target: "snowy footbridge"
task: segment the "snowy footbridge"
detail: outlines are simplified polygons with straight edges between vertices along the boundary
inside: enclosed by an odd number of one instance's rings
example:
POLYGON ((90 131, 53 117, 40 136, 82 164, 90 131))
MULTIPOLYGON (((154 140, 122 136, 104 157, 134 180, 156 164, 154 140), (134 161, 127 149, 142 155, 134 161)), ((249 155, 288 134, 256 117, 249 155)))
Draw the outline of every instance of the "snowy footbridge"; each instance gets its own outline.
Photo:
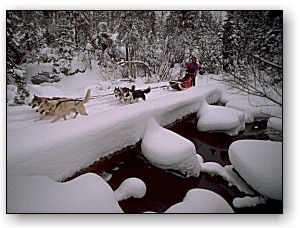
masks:
POLYGON ((146 102, 140 102, 128 105, 121 105, 112 95, 106 99, 94 99, 87 104, 87 109, 89 116, 66 121, 59 121, 53 125, 49 121, 35 122, 32 121, 32 111, 30 107, 23 107, 24 116, 22 121, 23 127, 12 125, 8 126, 7 139, 7 170, 8 176, 23 175, 38 175, 47 176, 55 180, 61 181, 75 173, 77 171, 88 166, 99 159, 122 149, 127 146, 133 145, 139 141, 143 136, 148 119, 154 117, 161 126, 165 126, 174 122, 189 114, 197 112, 201 103, 201 99, 206 98, 208 103, 213 103, 218 101, 220 97, 220 90, 198 86, 189 89, 185 91, 175 92, 164 91, 163 89, 159 89, 155 92, 149 94, 146 102))

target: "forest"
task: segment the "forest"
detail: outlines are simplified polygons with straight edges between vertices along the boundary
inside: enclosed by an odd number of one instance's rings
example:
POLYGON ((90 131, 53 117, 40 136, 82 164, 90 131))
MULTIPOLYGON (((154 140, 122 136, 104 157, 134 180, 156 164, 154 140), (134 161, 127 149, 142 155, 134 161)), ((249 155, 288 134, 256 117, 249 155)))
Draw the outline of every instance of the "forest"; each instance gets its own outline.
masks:
POLYGON ((52 62, 54 66, 60 66, 60 71, 66 75, 73 75, 77 73, 76 69, 71 69, 70 62, 86 52, 87 57, 80 57, 96 61, 100 68, 109 79, 118 77, 122 78, 135 77, 139 75, 154 75, 161 81, 171 80, 170 70, 177 64, 183 67, 187 58, 194 55, 198 60, 201 68, 208 74, 224 74, 223 81, 234 88, 267 97, 277 104, 282 105, 282 86, 283 20, 282 11, 155 11, 50 11, 7 11, 7 84, 17 84, 21 101, 26 95, 26 80, 21 79, 19 71, 24 64, 52 62))

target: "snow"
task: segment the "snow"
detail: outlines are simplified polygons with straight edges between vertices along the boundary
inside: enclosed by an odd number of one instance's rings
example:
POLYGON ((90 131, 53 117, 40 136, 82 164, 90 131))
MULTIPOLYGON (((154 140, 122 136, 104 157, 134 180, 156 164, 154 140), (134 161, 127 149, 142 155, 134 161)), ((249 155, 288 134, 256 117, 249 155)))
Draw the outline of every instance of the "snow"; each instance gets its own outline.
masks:
POLYGON ((278 200, 282 200, 282 143, 278 142, 258 140, 239 140, 232 143, 229 148, 229 157, 231 162, 233 166, 245 181, 254 189, 262 195, 266 197, 278 200))
POLYGON ((211 131, 221 131, 227 134, 232 135, 237 135, 239 131, 244 130, 245 126, 244 118, 245 120, 245 114, 241 111, 226 107, 221 106, 209 105, 204 99, 197 113, 198 121, 197 125, 197 129, 202 132, 211 131))
POLYGON ((253 207, 254 207, 260 204, 265 204, 266 202, 266 201, 263 197, 259 196, 255 197, 246 196, 242 198, 235 198, 233 201, 233 206, 236 208, 253 207))
POLYGON ((283 136, 282 127, 282 117, 278 118, 279 117, 271 117, 268 121, 267 125, 268 135, 270 138, 271 139, 277 141, 282 141, 282 134, 283 136))
POLYGON ((111 188, 102 178, 95 174, 89 173, 68 182, 61 183, 56 182, 45 176, 20 176, 8 181, 7 192, 7 212, 10 213, 123 213, 123 212, 114 196, 114 192, 111 188))
POLYGON ((201 167, 197 156, 195 147, 193 143, 185 138, 177 134, 158 125, 158 124, 154 118, 149 118, 147 125, 142 141, 141 147, 143 155, 153 164, 158 167, 164 169, 169 169, 178 170, 183 173, 187 175, 187 177, 192 176, 198 177, 200 173, 201 167))
POLYGON ((230 205, 219 195, 209 190, 203 189, 192 189, 187 192, 187 193, 185 197, 182 202, 175 204, 165 211, 165 213, 188 213, 186 212, 193 213, 234 213, 234 212, 230 205))
MULTIPOLYGON (((75 119, 62 120, 51 124, 49 119, 41 121, 33 122, 41 116, 28 106, 8 107, 8 113, 7 150, 8 175, 42 175, 47 176, 55 180, 62 180, 70 176, 80 169, 84 168, 101 158, 120 150, 125 147, 137 143, 143 136, 148 120, 153 116, 163 126, 170 124, 186 115, 196 112, 199 108, 201 97, 214 97, 218 90, 210 87, 205 88, 201 87, 195 87, 182 92, 153 89, 151 93, 147 96, 147 101, 143 101, 133 104, 125 105, 120 104, 114 96, 91 100, 87 105, 87 110, 88 116, 79 116, 75 119)), ((68 94, 73 94, 73 97, 82 97, 88 85, 95 85, 95 81, 100 80, 95 76, 90 76, 86 74, 79 74, 75 77, 66 77, 57 83, 52 83, 55 89, 62 91, 62 95, 69 97, 68 94)), ((43 86, 34 88, 42 88, 46 89, 49 84, 43 82, 43 86)), ((154 84, 150 86, 155 86, 158 84, 154 84)), ((93 88, 92 96, 95 90, 93 88)), ((48 91, 49 96, 51 91, 48 91)))
POLYGON ((144 182, 138 178, 131 177, 133 178, 129 178, 123 181, 119 187, 114 192, 115 197, 117 201, 120 201, 125 200, 132 197, 135 198, 143 198, 146 193, 146 186, 144 182))
MULTIPOLYGON (((151 156, 156 153, 155 162, 162 168, 180 170, 190 176, 198 176, 203 162, 202 157, 196 153, 193 143, 163 128, 189 114, 198 112, 204 100, 209 104, 218 102, 223 91, 220 87, 208 80, 204 81, 202 77, 197 79, 197 86, 184 91, 174 91, 156 87, 167 85, 167 82, 145 84, 147 80, 138 77, 135 82, 111 81, 106 81, 92 60, 92 70, 87 69, 85 73, 79 73, 73 76, 61 76, 61 80, 56 83, 43 83, 39 85, 28 84, 31 98, 34 94, 47 97, 60 96, 78 98, 82 97, 88 88, 92 88, 92 96, 105 95, 111 94, 115 86, 136 84, 137 89, 144 89, 150 86, 154 88, 147 96, 147 100, 128 105, 119 103, 113 95, 90 100, 86 105, 88 116, 78 116, 75 120, 68 116, 66 121, 62 120, 52 124, 49 118, 42 121, 36 121, 41 115, 27 105, 19 106, 7 106, 7 147, 8 207, 10 211, 22 210, 62 212, 77 211, 83 212, 90 211, 98 211, 105 212, 109 210, 115 212, 122 212, 115 198, 107 195, 116 194, 110 188, 103 197, 98 194, 96 189, 106 191, 101 177, 88 174, 66 183, 57 183, 71 176, 77 171, 88 166, 97 160, 138 142, 142 139, 144 144, 146 139, 146 147, 151 156), (151 141, 147 136, 156 135, 155 131, 160 131, 166 139, 159 143, 151 141), (85 195, 96 196, 93 201, 85 195), (106 207, 106 203, 111 204, 113 208, 106 207), (162 149, 166 150, 166 154, 160 153, 162 149), (74 198, 73 209, 71 205, 74 198), (87 206, 83 203, 91 203, 87 206)), ((218 174, 229 180, 229 175, 226 167, 218 171, 206 163, 205 168, 212 173, 218 174)), ((128 185, 134 189, 137 185, 138 193, 142 193, 142 185, 132 183, 128 185)), ((111 179, 111 174, 103 173, 102 176, 107 180, 111 179)), ((36 65, 29 64, 27 69, 31 67, 33 71, 38 70, 36 65)), ((40 69, 48 67, 40 63, 40 69)), ((122 199, 128 192, 124 196, 118 196, 118 200, 122 199)), ((239 111, 229 111, 233 113, 239 113, 239 111)), ((238 114, 232 114, 237 118, 238 114)))
POLYGON ((7 85, 7 101, 8 105, 10 105, 14 103, 14 99, 17 95, 18 94, 17 91, 17 86, 13 85, 7 85))
POLYGON ((18 77, 23 78, 24 76, 25 71, 24 70, 16 69, 15 68, 14 72, 18 77))
POLYGON ((254 193, 250 188, 248 184, 242 179, 232 170, 233 166, 232 165, 228 165, 224 167, 223 168, 220 164, 213 162, 206 162, 202 164, 201 163, 202 168, 201 172, 205 172, 211 175, 212 176, 217 175, 221 176, 224 180, 228 181, 228 185, 231 186, 233 185, 237 187, 240 191, 250 195, 254 195, 254 193))
POLYGON ((245 96, 243 97, 231 100, 226 103, 226 107, 228 107, 240 110, 244 112, 245 114, 245 123, 251 123, 255 121, 253 120, 266 119, 270 116, 277 116, 282 115, 282 110, 280 107, 273 104, 263 98, 259 97, 249 96, 245 96))

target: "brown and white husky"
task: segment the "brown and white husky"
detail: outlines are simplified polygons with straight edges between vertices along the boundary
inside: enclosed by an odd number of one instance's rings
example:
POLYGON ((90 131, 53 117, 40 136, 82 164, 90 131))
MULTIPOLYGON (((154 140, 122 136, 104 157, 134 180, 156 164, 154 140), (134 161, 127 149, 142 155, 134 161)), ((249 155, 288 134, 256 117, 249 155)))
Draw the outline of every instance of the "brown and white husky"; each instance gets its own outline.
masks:
POLYGON ((60 118, 64 118, 65 121, 66 119, 66 115, 70 114, 71 112, 75 112, 73 119, 74 117, 75 119, 79 112, 82 115, 88 115, 85 108, 84 104, 88 102, 91 98, 91 91, 89 88, 83 100, 79 99, 70 99, 50 100, 45 100, 41 105, 41 114, 43 113, 46 115, 52 115, 56 118, 51 121, 52 123, 60 119, 60 118))

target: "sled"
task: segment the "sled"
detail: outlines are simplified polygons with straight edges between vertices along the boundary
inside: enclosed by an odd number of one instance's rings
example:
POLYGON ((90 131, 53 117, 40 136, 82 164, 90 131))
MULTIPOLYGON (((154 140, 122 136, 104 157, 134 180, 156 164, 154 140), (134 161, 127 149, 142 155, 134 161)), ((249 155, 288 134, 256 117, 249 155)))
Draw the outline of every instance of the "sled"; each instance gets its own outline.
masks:
POLYGON ((189 75, 191 74, 187 74, 183 79, 177 80, 173 80, 169 81, 170 87, 176 90, 180 90, 179 91, 187 89, 191 87, 193 82, 193 80, 191 76, 189 75))

